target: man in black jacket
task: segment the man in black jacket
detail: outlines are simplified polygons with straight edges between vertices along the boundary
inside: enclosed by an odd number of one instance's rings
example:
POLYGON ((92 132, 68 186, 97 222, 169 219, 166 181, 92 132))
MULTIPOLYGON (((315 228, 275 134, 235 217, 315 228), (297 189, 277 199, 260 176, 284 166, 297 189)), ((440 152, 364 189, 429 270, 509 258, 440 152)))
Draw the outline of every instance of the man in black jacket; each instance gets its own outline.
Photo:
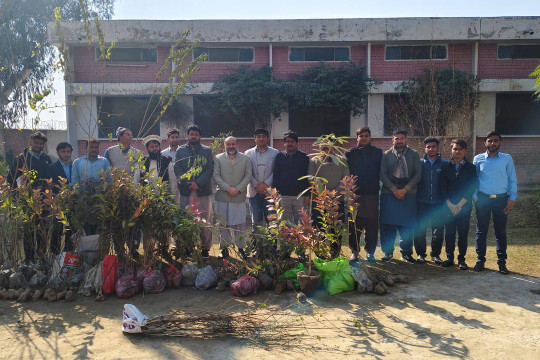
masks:
POLYGON ((70 185, 71 181, 72 163, 71 158, 73 149, 71 145, 67 142, 62 142, 57 145, 56 149, 59 160, 52 164, 49 169, 49 177, 52 178, 53 182, 56 186, 60 186, 63 183, 61 179, 65 179, 66 183, 70 185))
POLYGON ((300 218, 299 213, 302 207, 309 204, 309 196, 298 199, 298 195, 308 188, 309 184, 307 179, 298 180, 308 174, 309 158, 306 153, 298 150, 298 135, 293 131, 290 130, 284 133, 284 141, 286 150, 276 155, 273 178, 273 185, 282 197, 283 219, 297 224, 300 218))
POLYGON ((458 263, 459 269, 464 270, 468 269, 465 259, 468 244, 467 239, 470 226, 470 217, 472 209, 472 198, 478 186, 478 180, 475 166, 466 160, 465 156, 467 148, 467 143, 463 140, 456 139, 451 142, 452 160, 442 169, 441 178, 441 195, 448 209, 448 219, 446 225, 446 251, 447 259, 440 266, 447 267, 454 265, 455 236, 457 229, 458 237, 458 263))
POLYGON ((428 137, 423 141, 425 154, 423 158, 420 160, 422 169, 422 178, 418 185, 417 194, 417 210, 418 216, 414 242, 417 255, 418 253, 417 263, 421 264, 425 263, 426 253, 426 230, 430 226, 432 235, 431 244, 431 258, 435 263, 440 265, 442 261, 440 257, 442 246, 444 231, 444 221, 446 210, 440 195, 440 182, 441 170, 448 162, 444 160, 439 152, 439 147, 440 143, 438 139, 433 137, 428 137))
POLYGON ((9 184, 13 187, 18 187, 25 181, 32 181, 32 188, 44 188, 46 185, 46 181, 49 177, 49 166, 52 162, 49 156, 43 152, 44 147, 47 141, 46 135, 40 132, 36 132, 30 135, 30 144, 15 160, 11 167, 8 177, 9 184), (35 178, 31 180, 27 172, 30 171, 35 171, 35 178))
POLYGON ((356 220, 356 232, 354 227, 350 230, 349 243, 352 253, 350 260, 354 262, 358 260, 359 245, 359 241, 362 231, 364 234, 365 246, 364 248, 367 254, 367 260, 371 262, 375 262, 374 253, 376 249, 378 239, 380 174, 380 170, 382 155, 382 150, 371 145, 371 133, 369 127, 364 127, 356 130, 357 142, 357 146, 346 153, 350 174, 356 176, 356 184, 357 188, 356 193, 361 197, 358 199, 359 205, 356 220))

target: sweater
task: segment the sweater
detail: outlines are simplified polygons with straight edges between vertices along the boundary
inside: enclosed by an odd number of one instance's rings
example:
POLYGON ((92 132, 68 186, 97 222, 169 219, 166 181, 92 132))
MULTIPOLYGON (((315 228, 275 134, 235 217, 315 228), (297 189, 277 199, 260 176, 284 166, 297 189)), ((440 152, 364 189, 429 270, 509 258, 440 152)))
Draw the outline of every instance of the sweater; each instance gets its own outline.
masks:
POLYGON ((305 153, 298 150, 291 155, 287 155, 286 151, 278 153, 276 157, 274 168, 273 185, 282 196, 297 196, 302 192, 309 187, 309 183, 307 179, 300 180, 298 179, 305 176, 308 174, 309 158, 306 153, 305 153))
POLYGON ((419 182, 417 190, 417 200, 422 203, 434 205, 439 204, 444 201, 442 200, 440 192, 440 179, 442 168, 449 162, 442 158, 441 154, 438 154, 436 160, 431 164, 427 155, 426 155, 421 159, 422 175, 421 181, 419 182))
POLYGON ((382 150, 371 145, 369 145, 363 148, 356 147, 347 152, 346 155, 350 174, 357 176, 356 183, 357 189, 356 193, 359 195, 378 195, 380 188, 380 172, 381 162, 383 154, 382 150))
POLYGON ((184 196, 189 196, 191 193, 188 182, 194 181, 198 185, 199 189, 197 192, 198 197, 212 195, 211 181, 214 169, 214 158, 211 150, 209 147, 199 144, 192 147, 188 144, 184 145, 179 147, 177 151, 174 167, 175 174, 179 181, 179 186, 180 194, 184 196), (188 174, 189 170, 197 170, 201 170, 194 173, 188 174), (186 174, 190 175, 187 178, 179 179, 186 174))

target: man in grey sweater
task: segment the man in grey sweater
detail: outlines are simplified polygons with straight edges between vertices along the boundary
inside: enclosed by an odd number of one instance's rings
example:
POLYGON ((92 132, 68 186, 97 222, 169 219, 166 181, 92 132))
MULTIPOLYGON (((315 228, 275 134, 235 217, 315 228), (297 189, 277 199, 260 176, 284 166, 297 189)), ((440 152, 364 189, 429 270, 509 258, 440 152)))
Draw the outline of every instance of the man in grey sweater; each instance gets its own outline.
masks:
POLYGON ((380 177, 383 187, 381 193, 380 228, 382 249, 385 255, 381 260, 389 261, 393 256, 395 238, 399 230, 400 238, 400 248, 402 255, 402 259, 413 264, 417 261, 412 257, 414 233, 417 209, 417 201, 416 196, 417 186, 421 179, 421 166, 419 157, 416 151, 407 146, 407 132, 403 130, 395 130, 392 136, 393 147, 384 153, 381 164, 380 177))

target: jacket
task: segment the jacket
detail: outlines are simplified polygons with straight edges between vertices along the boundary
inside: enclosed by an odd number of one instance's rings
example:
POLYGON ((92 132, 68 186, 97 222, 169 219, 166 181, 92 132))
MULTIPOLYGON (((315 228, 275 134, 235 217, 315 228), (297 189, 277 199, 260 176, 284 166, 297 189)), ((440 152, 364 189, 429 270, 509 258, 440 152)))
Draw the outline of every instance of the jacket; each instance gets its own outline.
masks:
POLYGON ((234 165, 227 153, 222 153, 216 156, 214 164, 214 172, 213 176, 215 181, 218 186, 215 197, 215 201, 239 203, 245 202, 246 198, 248 184, 249 184, 252 178, 252 166, 251 159, 246 155, 242 153, 237 153, 234 163, 234 165), (229 187, 234 187, 238 189, 239 193, 231 198, 226 189, 229 187))
POLYGON ((347 152, 346 155, 350 174, 357 176, 356 183, 357 189, 356 193, 359 195, 378 195, 380 188, 380 170, 383 153, 381 149, 374 147, 371 144, 363 148, 356 147, 347 152))
POLYGON ((442 158, 441 154, 438 154, 436 160, 431 164, 427 155, 426 155, 421 159, 422 175, 421 181, 419 182, 417 190, 417 201, 422 203, 434 205, 443 202, 440 192, 440 177, 442 168, 449 163, 442 158))
POLYGON ((441 183, 441 197, 442 201, 450 200, 451 203, 455 205, 464 197, 468 202, 463 207, 472 209, 472 198, 478 187, 478 178, 475 165, 466 160, 465 163, 458 173, 453 163, 448 163, 442 168, 440 181, 441 183))
POLYGON ((307 179, 299 180, 298 179, 307 175, 308 174, 309 158, 306 153, 305 153, 298 150, 290 156, 284 151, 277 154, 274 167, 273 185, 282 196, 298 196, 303 191, 309 187, 309 183, 307 179))
POLYGON ((32 188, 45 187, 46 183, 46 179, 49 179, 49 166, 52 162, 49 156, 42 152, 40 155, 39 159, 31 155, 27 147, 15 160, 11 167, 7 180, 10 185, 18 188, 17 179, 22 176, 25 170, 32 170, 36 171, 36 178, 32 185, 32 188))
MULTIPOLYGON (((258 183, 256 178, 257 170, 257 152, 256 147, 248 149, 244 154, 251 158, 252 166, 252 179, 248 187, 247 192, 247 196, 252 199, 257 193, 255 189, 258 183)), ((275 162, 275 159, 279 151, 269 146, 266 151, 267 151, 267 163, 264 170, 264 182, 268 187, 272 187, 273 183, 273 174, 275 162)))
POLYGON ((207 196, 212 194, 211 181, 214 169, 214 160, 212 152, 209 147, 198 144, 192 148, 188 143, 179 147, 177 151, 174 168, 175 174, 179 181, 179 185, 180 195, 188 196, 192 193, 188 185, 188 181, 193 181, 200 187, 196 194, 199 196, 207 196), (201 170, 187 176, 189 177, 187 178, 180 179, 180 177, 188 173, 191 169, 200 169, 201 170))
MULTIPOLYGON (((403 187, 407 192, 409 194, 416 194, 417 190, 417 186, 421 179, 422 174, 421 169, 420 159, 416 150, 414 150, 407 146, 404 155, 408 170, 408 183, 403 187)), ((398 189, 392 181, 393 174, 396 164, 396 157, 392 151, 392 147, 384 153, 381 161, 380 178, 383 184, 382 193, 392 194, 398 189)))
POLYGON ((54 184, 59 185, 61 184, 60 179, 60 177, 64 178, 69 181, 68 175, 71 177, 72 171, 72 163, 70 162, 69 166, 69 170, 70 174, 65 173, 64 167, 62 165, 60 160, 56 161, 56 162, 49 166, 49 173, 48 177, 52 179, 54 184))

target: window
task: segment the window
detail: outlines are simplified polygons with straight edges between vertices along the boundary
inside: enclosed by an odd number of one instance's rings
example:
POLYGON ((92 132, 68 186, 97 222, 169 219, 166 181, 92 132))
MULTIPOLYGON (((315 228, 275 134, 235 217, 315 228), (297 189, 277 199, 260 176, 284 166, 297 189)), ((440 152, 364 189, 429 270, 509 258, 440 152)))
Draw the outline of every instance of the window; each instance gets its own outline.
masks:
POLYGON ((224 111, 221 109, 214 96, 207 95, 193 96, 193 117, 194 123, 200 126, 203 137, 208 138, 214 136, 218 136, 222 133, 227 133, 232 132, 232 135, 238 137, 252 137, 252 134, 255 129, 255 124, 250 124, 242 123, 238 117, 230 110, 224 111))
POLYGON ((394 130, 400 128, 404 128, 403 124, 404 120, 402 120, 403 116, 402 114, 407 111, 407 104, 405 98, 399 94, 384 94, 384 136, 391 136, 394 130))
POLYGON ((385 60, 395 61, 396 60, 431 60, 429 59, 446 60, 447 58, 447 49, 446 45, 413 45, 409 46, 385 46, 385 60))
POLYGON ((540 45, 498 45, 498 59, 540 59, 540 45))
POLYGON ((110 58, 101 60, 101 52, 99 48, 96 48, 96 56, 99 61, 116 62, 157 62, 157 48, 112 48, 110 51, 110 58))
MULTIPOLYGON (((110 134, 115 138, 115 131, 120 126, 125 127, 131 130, 135 138, 144 137, 151 134, 160 135, 159 120, 156 124, 155 120, 158 115, 159 111, 154 112, 154 115, 149 119, 150 114, 153 107, 148 105, 151 97, 99 97, 97 103, 98 115, 98 134, 99 138, 109 138, 110 134), (143 124, 144 117, 147 120, 143 124)), ((164 120, 167 116, 167 112, 161 119, 164 120)))
POLYGON ((324 134, 329 134, 333 133, 338 136, 349 136, 350 132, 350 111, 343 111, 332 108, 317 108, 291 107, 289 114, 289 128, 297 132, 300 137, 318 137, 324 134))
POLYGON ((194 57, 196 58, 202 54, 207 54, 207 62, 254 62, 254 52, 253 48, 195 48, 194 51, 194 57))
POLYGON ((329 62, 338 61, 350 61, 350 52, 348 47, 291 47, 289 54, 289 61, 294 62, 310 62, 331 61, 329 62))
POLYGON ((531 93, 500 93, 496 95, 496 110, 495 127, 498 132, 505 135, 540 135, 540 103, 536 101, 535 96, 531 93))

